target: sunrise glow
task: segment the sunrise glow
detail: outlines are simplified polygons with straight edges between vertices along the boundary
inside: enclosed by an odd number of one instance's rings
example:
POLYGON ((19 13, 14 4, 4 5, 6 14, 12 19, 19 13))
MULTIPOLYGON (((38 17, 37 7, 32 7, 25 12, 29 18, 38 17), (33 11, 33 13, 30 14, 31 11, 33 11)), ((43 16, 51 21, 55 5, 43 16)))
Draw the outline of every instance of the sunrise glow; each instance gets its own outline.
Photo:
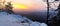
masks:
POLYGON ((27 9, 29 7, 26 5, 18 3, 14 3, 13 6, 15 8, 23 9, 27 9))
POLYGON ((13 11, 25 12, 23 11, 28 12, 31 11, 29 12, 35 11, 46 10, 46 3, 45 3, 41 0, 5 0, 9 2, 10 1, 12 1, 13 7, 13 11))

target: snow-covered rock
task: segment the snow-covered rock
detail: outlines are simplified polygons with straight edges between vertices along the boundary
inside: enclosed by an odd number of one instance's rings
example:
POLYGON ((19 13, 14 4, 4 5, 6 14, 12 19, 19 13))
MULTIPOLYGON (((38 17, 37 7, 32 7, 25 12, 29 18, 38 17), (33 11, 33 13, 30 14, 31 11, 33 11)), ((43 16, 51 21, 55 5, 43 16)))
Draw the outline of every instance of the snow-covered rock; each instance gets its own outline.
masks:
POLYGON ((41 23, 40 26, 49 26, 47 24, 43 23, 41 23))
POLYGON ((42 23, 42 24, 39 22, 34 22, 31 20, 25 17, 23 17, 20 15, 13 14, 9 14, 5 12, 0 12, 0 26, 47 26, 47 25, 42 23), (24 21, 24 23, 20 23, 23 21, 24 21))
POLYGON ((33 22, 29 25, 32 26, 48 26, 44 23, 36 22, 33 22))
POLYGON ((41 23, 37 22, 33 22, 29 25, 32 26, 40 26, 41 23))
POLYGON ((0 12, 0 21, 6 22, 5 21, 13 22, 20 21, 18 22, 22 21, 27 22, 25 21, 26 19, 29 23, 31 21, 32 23, 31 19, 30 21, 28 21, 29 19, 25 17, 23 17, 20 15, 13 14, 9 14, 5 12, 0 12))

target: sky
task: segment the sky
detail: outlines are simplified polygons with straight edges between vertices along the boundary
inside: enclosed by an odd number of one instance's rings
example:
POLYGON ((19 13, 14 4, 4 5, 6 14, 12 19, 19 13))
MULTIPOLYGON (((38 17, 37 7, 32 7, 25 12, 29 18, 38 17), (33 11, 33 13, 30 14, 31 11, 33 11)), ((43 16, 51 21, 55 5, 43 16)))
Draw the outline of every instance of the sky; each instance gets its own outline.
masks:
POLYGON ((38 11, 42 10, 46 10, 46 5, 47 7, 46 3, 41 0, 5 0, 8 1, 12 1, 14 9, 13 7, 13 11, 24 12, 22 11, 27 12, 38 11))
MULTIPOLYGON (((12 1, 13 7, 13 11, 16 12, 32 12, 44 10, 47 10, 47 6, 46 2, 45 2, 42 0, 6 0, 7 2, 12 1)), ((51 0, 48 1, 50 2, 55 1, 53 0, 51 1, 51 0)), ((54 5, 53 6, 52 4, 53 8, 55 8, 54 5)))

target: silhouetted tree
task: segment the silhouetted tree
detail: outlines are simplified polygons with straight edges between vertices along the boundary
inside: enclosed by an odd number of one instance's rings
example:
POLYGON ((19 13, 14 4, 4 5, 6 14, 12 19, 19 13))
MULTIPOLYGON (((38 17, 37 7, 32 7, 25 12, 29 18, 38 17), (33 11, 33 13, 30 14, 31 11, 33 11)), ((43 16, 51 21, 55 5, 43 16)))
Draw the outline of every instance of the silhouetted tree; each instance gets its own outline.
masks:
POLYGON ((58 11, 57 15, 55 16, 57 16, 57 20, 60 20, 60 3, 57 10, 56 8, 56 11, 58 11))
POLYGON ((58 11, 57 15, 51 18, 53 19, 49 20, 52 22, 49 22, 49 25, 52 26, 60 26, 60 3, 58 7, 56 10, 57 11, 58 11))

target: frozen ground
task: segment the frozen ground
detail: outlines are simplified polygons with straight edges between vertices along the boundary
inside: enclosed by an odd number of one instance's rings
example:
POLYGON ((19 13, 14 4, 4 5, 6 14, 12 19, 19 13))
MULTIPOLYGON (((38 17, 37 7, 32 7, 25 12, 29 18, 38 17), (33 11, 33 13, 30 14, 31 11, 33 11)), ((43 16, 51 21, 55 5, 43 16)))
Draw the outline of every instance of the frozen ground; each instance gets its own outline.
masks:
POLYGON ((44 23, 34 22, 31 20, 25 17, 23 17, 20 15, 12 14, 8 14, 8 16, 6 12, 0 12, 0 26, 48 26, 44 23))

